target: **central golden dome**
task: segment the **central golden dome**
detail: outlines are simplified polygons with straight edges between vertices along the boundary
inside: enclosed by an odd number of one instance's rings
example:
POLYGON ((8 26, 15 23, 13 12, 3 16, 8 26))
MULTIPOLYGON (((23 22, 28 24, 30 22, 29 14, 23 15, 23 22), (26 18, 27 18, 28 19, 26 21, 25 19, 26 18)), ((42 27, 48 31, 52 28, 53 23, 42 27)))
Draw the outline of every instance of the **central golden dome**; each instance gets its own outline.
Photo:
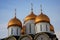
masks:
POLYGON ((47 15, 46 15, 41 12, 41 14, 40 15, 36 17, 35 22, 35 23, 44 22, 50 22, 50 20, 47 15))
POLYGON ((8 22, 8 27, 15 26, 23 27, 22 26, 22 24, 20 20, 15 17, 8 22))
POLYGON ((33 12, 33 11, 29 14, 31 15, 29 15, 25 18, 25 22, 29 20, 33 20, 37 17, 36 16, 33 12))
POLYGON ((53 25, 50 25, 50 31, 53 31, 54 33, 54 29, 53 25))
POLYGON ((33 12, 33 4, 31 2, 31 11, 29 15, 27 16, 26 17, 24 22, 28 21, 29 20, 35 20, 36 16, 33 12))

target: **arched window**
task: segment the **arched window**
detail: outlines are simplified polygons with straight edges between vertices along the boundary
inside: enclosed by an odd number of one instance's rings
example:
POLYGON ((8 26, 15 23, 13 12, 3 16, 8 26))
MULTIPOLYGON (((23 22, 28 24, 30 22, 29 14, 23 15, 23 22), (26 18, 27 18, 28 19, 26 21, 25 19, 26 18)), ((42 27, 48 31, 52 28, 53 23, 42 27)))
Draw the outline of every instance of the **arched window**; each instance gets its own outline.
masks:
POLYGON ((16 32, 17 34, 18 36, 18 27, 16 32))
POLYGON ((29 24, 30 34, 31 32, 31 24, 29 24))
POLYGON ((47 24, 46 26, 46 31, 48 31, 47 24))
POLYGON ((40 39, 43 40, 43 38, 40 39))
POLYGON ((35 26, 35 30, 37 33, 37 26, 35 26))
POLYGON ((33 24, 34 26, 34 31, 35 29, 35 24, 33 24))
POLYGON ((13 28, 11 28, 11 34, 13 34, 13 28))
POLYGON ((40 31, 42 31, 42 25, 40 25, 40 31))

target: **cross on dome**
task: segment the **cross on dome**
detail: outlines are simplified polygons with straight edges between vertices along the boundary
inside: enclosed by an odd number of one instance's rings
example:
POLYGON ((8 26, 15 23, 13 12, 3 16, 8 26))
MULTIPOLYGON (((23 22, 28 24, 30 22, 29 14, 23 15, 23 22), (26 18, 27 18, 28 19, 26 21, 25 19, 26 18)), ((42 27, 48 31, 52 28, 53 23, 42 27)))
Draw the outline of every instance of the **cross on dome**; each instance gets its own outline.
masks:
POLYGON ((16 16, 16 8, 15 10, 15 18, 16 16))
POLYGON ((31 3, 31 11, 33 11, 33 3, 31 3))
POLYGON ((42 3, 40 6, 41 9, 40 10, 42 14, 42 3))

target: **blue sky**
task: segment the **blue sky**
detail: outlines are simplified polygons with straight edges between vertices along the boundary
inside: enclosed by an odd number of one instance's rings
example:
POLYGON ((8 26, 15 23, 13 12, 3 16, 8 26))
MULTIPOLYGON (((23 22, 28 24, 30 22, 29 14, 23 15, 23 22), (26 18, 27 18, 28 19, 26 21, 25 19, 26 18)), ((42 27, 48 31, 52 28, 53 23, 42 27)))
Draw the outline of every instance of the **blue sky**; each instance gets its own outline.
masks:
POLYGON ((31 9, 31 3, 33 3, 33 10, 36 15, 39 15, 40 13, 40 4, 42 4, 42 7, 43 13, 47 15, 50 19, 51 24, 54 26, 55 32, 60 32, 60 0, 0 0, 0 38, 6 37, 8 34, 7 29, 7 25, 10 19, 14 17, 14 13, 16 13, 14 11, 16 7, 17 13, 16 11, 17 15, 17 19, 18 17, 23 23, 24 18, 30 13, 31 9))

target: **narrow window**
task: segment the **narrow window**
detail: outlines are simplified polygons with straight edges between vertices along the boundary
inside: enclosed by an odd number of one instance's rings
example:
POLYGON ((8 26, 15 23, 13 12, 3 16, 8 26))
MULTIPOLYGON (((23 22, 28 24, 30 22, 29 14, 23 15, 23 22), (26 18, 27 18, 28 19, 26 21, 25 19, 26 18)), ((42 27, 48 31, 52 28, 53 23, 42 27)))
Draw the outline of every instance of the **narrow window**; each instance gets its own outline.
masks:
POLYGON ((13 34, 13 28, 11 28, 11 34, 13 34))
POLYGON ((18 34, 18 27, 17 29, 17 36, 18 34))
POLYGON ((40 29, 42 32, 42 25, 40 25, 40 29))
POLYGON ((43 40, 43 38, 40 39, 43 40))
POLYGON ((35 30, 37 33, 37 26, 35 26, 35 30))
POLYGON ((35 30, 35 26, 36 28, 35 24, 33 24, 34 28, 34 32, 35 30))
POLYGON ((31 23, 29 26, 30 32, 31 34, 31 23))
POLYGON ((46 31, 48 31, 47 24, 46 26, 46 31))

